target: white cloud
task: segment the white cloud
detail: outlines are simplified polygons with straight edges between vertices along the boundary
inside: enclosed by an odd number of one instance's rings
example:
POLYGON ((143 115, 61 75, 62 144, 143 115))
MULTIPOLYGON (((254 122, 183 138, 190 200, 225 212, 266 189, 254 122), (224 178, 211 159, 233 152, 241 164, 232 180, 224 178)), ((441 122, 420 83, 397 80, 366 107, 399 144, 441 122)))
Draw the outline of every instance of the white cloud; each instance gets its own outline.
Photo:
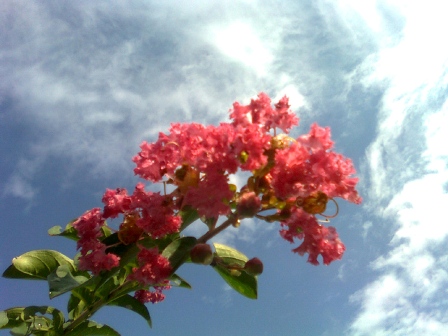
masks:
MULTIPOLYGON (((390 250, 372 263, 372 268, 381 275, 352 296, 352 301, 358 304, 361 308, 350 326, 350 332, 355 335, 448 335, 448 301, 440 297, 447 294, 448 268, 445 262, 448 258, 445 246, 448 239, 448 228, 443 212, 448 202, 448 150, 444 144, 448 143, 448 137, 442 125, 448 125, 447 101, 443 102, 443 88, 448 81, 448 49, 441 41, 446 21, 440 13, 445 11, 442 7, 436 8, 435 3, 420 5, 416 2, 399 5, 401 13, 407 20, 402 32, 402 39, 397 45, 389 46, 367 60, 363 65, 368 85, 381 85, 386 89, 378 119, 377 137, 368 149, 366 157, 370 168, 370 181, 367 207, 376 212, 379 221, 387 219, 387 224, 392 222, 393 236, 389 244, 390 250)), ((385 229, 380 223, 373 223, 379 227, 385 229)))
POLYGON ((232 59, 241 63, 246 67, 251 68, 257 73, 261 75, 265 74, 273 60, 273 56, 270 49, 259 35, 258 31, 254 29, 248 24, 244 22, 233 22, 225 27, 211 27, 212 35, 211 37, 215 46, 223 53, 232 59))
POLYGON ((36 173, 41 167, 45 159, 45 155, 39 155, 39 149, 34 147, 33 150, 36 155, 33 159, 19 159, 15 169, 11 175, 7 178, 5 178, 5 184, 2 193, 3 197, 12 196, 20 198, 31 202, 39 192, 37 187, 33 184, 33 178, 36 173))
POLYGON ((3 196, 9 196, 9 195, 27 200, 32 200, 37 193, 37 191, 26 179, 19 175, 17 174, 11 176, 6 183, 3 192, 3 196))
POLYGON ((304 107, 305 108, 309 108, 310 106, 306 99, 300 92, 297 86, 293 84, 293 79, 286 74, 282 74, 279 79, 280 87, 285 87, 280 90, 273 100, 275 102, 279 100, 285 95, 289 98, 289 102, 292 111, 296 111, 300 108, 304 107))
POLYGON ((362 312, 352 324, 351 329, 356 330, 355 334, 360 331, 359 335, 387 335, 380 332, 382 326, 387 319, 392 320, 398 318, 397 313, 397 306, 403 306, 404 293, 405 291, 404 284, 392 274, 378 279, 361 293, 358 293, 352 296, 352 301, 360 301, 362 305, 362 312))
POLYGON ((444 174, 446 172, 448 155, 448 145, 447 147, 448 136, 446 132, 446 125, 448 125, 448 101, 446 101, 440 111, 431 115, 427 118, 425 123, 426 129, 426 137, 427 149, 423 154, 423 158, 428 161, 428 169, 438 173, 444 174))

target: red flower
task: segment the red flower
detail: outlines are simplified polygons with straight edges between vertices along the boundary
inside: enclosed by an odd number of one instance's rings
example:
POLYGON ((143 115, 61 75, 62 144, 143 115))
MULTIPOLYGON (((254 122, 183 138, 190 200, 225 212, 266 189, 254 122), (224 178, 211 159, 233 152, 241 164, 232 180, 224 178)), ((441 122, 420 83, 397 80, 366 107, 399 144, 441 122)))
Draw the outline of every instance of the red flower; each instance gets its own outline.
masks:
POLYGON ((210 172, 200 181, 197 187, 190 188, 185 196, 184 203, 193 207, 197 210, 200 216, 204 216, 208 218, 217 218, 221 215, 225 215, 230 212, 230 208, 227 202, 231 200, 233 196, 233 193, 230 189, 228 183, 227 176, 217 173, 210 172))
POLYGON ((233 120, 233 124, 239 126, 246 127, 252 124, 255 124, 264 129, 264 131, 268 131, 277 127, 281 129, 287 134, 291 127, 298 124, 298 119, 293 112, 289 110, 288 97, 283 97, 275 106, 275 111, 271 106, 271 100, 268 95, 264 93, 260 93, 257 99, 253 99, 250 104, 245 106, 235 102, 233 105, 233 109, 230 116, 233 120))
POLYGON ((331 198, 340 197, 354 203, 359 204, 362 200, 355 188, 359 178, 351 177, 356 173, 351 160, 339 154, 331 152, 325 152, 321 150, 310 157, 310 165, 319 184, 319 189, 331 198))
POLYGON ((307 196, 316 189, 315 177, 309 164, 310 153, 304 146, 297 142, 295 142, 289 147, 277 150, 275 157, 275 165, 270 172, 270 176, 272 179, 272 186, 277 196, 283 199, 294 197, 305 197, 307 196))
POLYGON ((127 193, 126 189, 119 188, 115 190, 107 189, 103 196, 102 201, 105 205, 103 211, 103 218, 114 218, 121 214, 126 212, 130 210, 131 206, 131 197, 127 193))
POLYGON ((353 166, 352 161, 339 154, 329 151, 332 147, 333 143, 330 138, 330 132, 329 128, 320 128, 317 124, 313 124, 309 134, 299 137, 295 143, 288 147, 276 151, 275 160, 275 165, 270 173, 272 177, 272 184, 277 196, 284 199, 301 197, 304 198, 317 191, 323 192, 330 198, 340 197, 355 203, 360 203, 361 199, 355 189, 358 179, 352 176, 356 172, 353 166))
POLYGON ((165 175, 172 178, 177 167, 184 165, 188 165, 194 167, 200 171, 204 172, 212 170, 225 171, 232 173, 236 172, 239 163, 231 150, 231 145, 234 141, 234 127, 229 124, 224 123, 217 127, 213 126, 206 126, 196 123, 187 124, 173 123, 167 135, 160 133, 158 141, 152 144, 142 143, 140 152, 133 159, 137 166, 134 170, 134 172, 144 178, 154 182, 158 181, 165 175))
POLYGON ((113 268, 118 266, 120 258, 116 255, 111 253, 105 253, 106 245, 102 243, 97 240, 81 240, 77 243, 81 242, 80 246, 81 250, 81 256, 79 260, 79 269, 91 271, 94 275, 98 275, 101 271, 105 270, 109 270, 113 268))
POLYGON ((197 123, 187 124, 182 124, 176 123, 171 125, 169 138, 177 144, 181 159, 180 164, 187 164, 194 167, 203 173, 211 170, 220 171, 227 171, 231 173, 236 172, 238 164, 235 157, 231 151, 231 144, 233 143, 235 130, 231 125, 223 123, 217 127, 213 126, 205 126, 197 123))
POLYGON ((180 158, 178 145, 163 133, 159 133, 159 139, 156 143, 148 144, 145 140, 140 146, 141 150, 133 159, 137 166, 134 170, 135 174, 153 182, 159 182, 165 174, 172 175, 179 164, 180 158))
POLYGON ((319 150, 324 150, 324 151, 328 150, 332 148, 334 143, 331 139, 331 132, 329 127, 321 128, 317 123, 313 123, 308 134, 300 136, 297 140, 299 142, 312 152, 315 152, 319 150))
POLYGON ((142 248, 138 255, 137 259, 139 267, 134 267, 133 272, 129 277, 130 280, 135 280, 144 285, 156 285, 161 283, 171 275, 172 269, 168 259, 159 254, 158 249, 156 248, 146 249, 148 248, 142 248))
POLYGON ((277 127, 281 129, 286 133, 288 133, 292 126, 297 125, 299 120, 297 116, 290 110, 289 99, 285 96, 275 105, 275 109, 276 113, 272 119, 272 123, 270 125, 271 128, 277 127))
POLYGON ((94 208, 82 214, 76 221, 71 224, 77 230, 77 234, 80 239, 78 242, 78 249, 80 246, 80 240, 92 240, 102 236, 101 228, 104 224, 104 220, 102 216, 101 212, 99 208, 94 208))
POLYGON ((329 265, 333 260, 341 259, 346 248, 339 238, 337 233, 334 227, 326 227, 319 224, 314 216, 305 212, 299 208, 295 208, 290 218, 282 222, 281 225, 287 228, 280 231, 280 235, 286 240, 292 243, 296 239, 302 239, 303 243, 292 251, 302 255, 308 252, 308 262, 314 265, 318 265, 319 263, 317 259, 318 255, 322 255, 324 264, 329 265))
POLYGON ((135 292, 134 297, 142 303, 146 303, 150 302, 154 304, 157 303, 161 302, 165 299, 165 295, 161 292, 164 290, 168 290, 172 287, 168 285, 168 281, 166 281, 167 285, 163 286, 156 286, 154 287, 154 291, 144 290, 139 290, 135 292))
POLYGON ((140 217, 135 224, 154 238, 159 238, 172 233, 178 232, 181 224, 181 217, 174 214, 174 210, 172 205, 166 197, 159 194, 160 193, 146 192, 143 183, 138 183, 132 196, 131 195, 132 203, 132 210, 136 209, 140 210, 140 217))
POLYGON ((240 168, 243 170, 250 170, 248 171, 259 169, 267 163, 267 157, 264 152, 269 149, 272 136, 267 133, 257 125, 253 124, 250 124, 245 126, 239 126, 236 128, 237 132, 235 137, 235 141, 232 145, 234 151, 240 162, 240 168))

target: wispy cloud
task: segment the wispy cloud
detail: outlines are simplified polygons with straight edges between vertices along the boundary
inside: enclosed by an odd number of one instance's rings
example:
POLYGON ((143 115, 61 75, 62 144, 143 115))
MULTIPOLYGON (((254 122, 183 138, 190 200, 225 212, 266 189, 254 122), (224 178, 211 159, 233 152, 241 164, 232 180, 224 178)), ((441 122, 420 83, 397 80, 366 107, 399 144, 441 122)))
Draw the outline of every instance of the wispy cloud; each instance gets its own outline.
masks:
MULTIPOLYGON (((144 139, 154 139, 158 132, 166 130, 172 121, 197 121, 212 123, 227 119, 227 112, 234 100, 246 99, 267 88, 274 89, 274 93, 291 93, 293 106, 303 106, 304 100, 291 76, 278 74, 273 64, 278 56, 284 32, 282 25, 266 24, 267 11, 258 11, 260 19, 244 20, 244 11, 253 7, 252 2, 241 1, 230 7, 217 3, 203 3, 194 8, 197 21, 188 6, 182 11, 175 3, 130 5, 118 2, 113 6, 92 6, 86 3, 68 4, 64 9, 44 4, 3 5, 3 32, 0 70, 2 75, 1 94, 3 99, 8 99, 19 107, 13 120, 35 130, 34 137, 27 139, 40 148, 40 155, 58 157, 68 162, 72 170, 89 168, 93 175, 118 176, 131 167, 130 159, 138 149, 138 144, 144 139)), ((31 151, 23 156, 34 156, 31 151)))
POLYGON ((10 195, 28 200, 31 200, 36 195, 37 191, 30 185, 28 181, 19 175, 11 175, 6 184, 2 195, 10 195))
POLYGON ((447 167, 448 149, 441 143, 446 143, 448 139, 440 125, 448 125, 448 115, 447 90, 439 83, 447 83, 448 50, 438 42, 446 27, 445 20, 438 14, 444 9, 431 6, 414 5, 400 6, 400 10, 406 20, 401 39, 391 46, 386 46, 366 61, 363 66, 368 78, 366 83, 385 86, 385 91, 378 121, 377 136, 367 151, 368 173, 370 180, 367 205, 378 219, 392 224, 393 234, 388 250, 370 265, 379 276, 351 297, 352 301, 360 306, 360 310, 350 326, 351 333, 355 335, 444 335, 448 333, 448 320, 446 316, 448 301, 439 298, 447 294, 448 270, 446 263, 448 255, 443 247, 448 239, 448 231, 440 212, 448 202, 448 171, 447 167))

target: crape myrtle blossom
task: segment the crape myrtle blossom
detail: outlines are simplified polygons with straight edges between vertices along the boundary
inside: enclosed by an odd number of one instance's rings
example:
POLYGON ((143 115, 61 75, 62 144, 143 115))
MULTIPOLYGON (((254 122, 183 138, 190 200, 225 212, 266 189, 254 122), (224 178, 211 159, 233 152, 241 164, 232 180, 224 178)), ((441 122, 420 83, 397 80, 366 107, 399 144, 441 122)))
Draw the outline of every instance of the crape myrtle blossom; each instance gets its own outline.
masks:
POLYGON ((299 208, 295 208, 290 217, 286 220, 281 222, 282 229, 279 234, 286 240, 293 243, 296 238, 304 241, 300 245, 292 251, 302 255, 308 252, 308 262, 314 265, 319 265, 317 257, 322 254, 324 264, 328 265, 333 261, 341 258, 345 250, 345 246, 340 240, 334 227, 327 227, 320 225, 314 216, 299 208))
POLYGON ((184 203, 187 205, 193 206, 198 212, 200 216, 204 216, 208 218, 216 218, 221 215, 225 215, 229 214, 231 210, 228 204, 232 198, 234 194, 229 187, 227 176, 214 172, 206 174, 196 187, 191 187, 187 192, 185 196, 184 203))
POLYGON ((285 96, 276 106, 275 110, 270 107, 271 100, 266 94, 262 93, 246 107, 235 102, 233 111, 229 116, 234 119, 232 123, 221 123, 218 127, 201 125, 196 123, 186 124, 173 123, 169 134, 159 133, 159 139, 154 143, 149 144, 145 141, 141 145, 141 150, 133 159, 137 166, 133 171, 138 175, 153 182, 159 182, 165 175, 172 178, 178 166, 187 165, 192 166, 204 173, 211 171, 226 172, 233 174, 239 168, 243 170, 254 170, 265 164, 267 159, 263 154, 269 147, 272 136, 269 131, 277 127, 281 128, 287 133, 292 126, 298 124, 298 118, 289 109, 288 100, 285 96))
POLYGON ((144 289, 138 290, 134 293, 134 297, 142 303, 148 303, 146 302, 157 303, 163 301, 166 297, 161 291, 170 289, 169 280, 167 279, 171 274, 172 269, 168 259, 159 254, 158 248, 150 248, 152 249, 142 248, 137 257, 139 267, 133 267, 133 273, 127 278, 130 280, 135 280, 146 287, 146 286, 150 285, 154 287, 154 291, 144 289))
POLYGON ((175 207, 168 197, 160 195, 160 193, 146 192, 143 183, 137 183, 133 195, 128 195, 126 189, 106 190, 102 200, 105 205, 103 215, 106 218, 112 218, 117 217, 119 213, 127 216, 131 216, 136 219, 135 225, 154 238, 159 238, 172 233, 178 232, 181 222, 181 217, 175 214, 175 207))
POLYGON ((90 270, 94 275, 98 275, 103 270, 109 270, 117 266, 118 266, 120 258, 112 253, 106 253, 106 245, 97 240, 104 235, 103 234, 100 229, 106 224, 99 208, 95 208, 85 213, 71 224, 77 231, 78 238, 77 246, 81 251, 81 256, 79 259, 79 270, 90 270))
MULTIPOLYGON (((154 286, 154 290, 153 291, 147 290, 140 290, 136 291, 134 297, 138 300, 143 303, 147 303, 150 302, 154 304, 154 303, 158 303, 164 300, 165 298, 165 294, 163 294, 162 290, 167 290, 171 288, 171 286, 167 285, 163 286, 154 286)), ((169 281, 165 281, 166 284, 169 281)))
POLYGON ((248 106, 240 105, 237 101, 233 105, 233 110, 230 115, 233 120, 233 125, 238 126, 246 127, 252 124, 257 125, 267 132, 272 129, 277 128, 281 129, 288 134, 291 127, 298 124, 298 119, 294 113, 289 109, 290 107, 287 96, 285 96, 275 105, 275 109, 272 109, 271 104, 271 100, 268 95, 264 93, 259 93, 258 99, 252 100, 248 106))
POLYGON ((255 124, 250 124, 245 126, 239 125, 234 128, 238 133, 232 146, 232 148, 236 155, 240 164, 240 169, 246 171, 250 171, 258 169, 267 164, 268 158, 265 153, 270 147, 270 143, 272 136, 257 125, 255 124))
MULTIPOLYGON (((354 177, 355 170, 351 161, 339 154, 332 152, 333 144, 330 129, 313 124, 308 134, 293 139, 286 136, 290 129, 298 123, 298 119, 290 109, 288 98, 284 97, 272 108, 270 98, 264 93, 260 93, 256 99, 252 99, 248 105, 242 105, 236 102, 230 112, 231 123, 222 123, 218 126, 205 126, 197 123, 185 124, 173 123, 168 134, 160 133, 157 141, 151 144, 144 142, 141 146, 141 151, 132 159, 136 164, 135 173, 145 179, 155 182, 160 181, 165 177, 168 182, 177 186, 177 196, 181 201, 179 207, 189 205, 196 209, 201 217, 217 218, 221 215, 229 215, 236 204, 236 212, 241 211, 240 218, 248 217, 246 206, 238 206, 239 202, 246 202, 248 191, 254 193, 251 197, 255 200, 259 198, 264 200, 260 207, 256 202, 250 211, 255 215, 259 211, 276 208, 281 215, 276 218, 283 219, 285 213, 290 213, 289 223, 283 222, 282 226, 295 227, 291 221, 298 221, 297 225, 307 217, 296 215, 299 210, 313 217, 316 225, 307 227, 312 234, 304 234, 302 230, 295 238, 304 239, 304 244, 294 252, 309 253, 309 261, 314 264, 317 262, 316 256, 321 254, 326 264, 342 256, 344 248, 333 228, 327 228, 319 224, 314 216, 324 211, 327 201, 339 197, 355 203, 360 203, 361 199, 355 189, 358 179, 354 177), (228 176, 239 170, 253 172, 252 187, 238 192, 228 184, 228 176), (314 237, 318 242, 334 242, 330 244, 319 243, 320 248, 312 249, 314 242, 310 237, 314 237), (277 128, 286 133, 277 135, 277 128), (284 211, 284 204, 288 204, 288 211, 284 211), (313 204, 318 198, 321 204, 313 204)), ((285 228, 280 233, 285 238, 285 228)), ((267 217, 257 216, 262 219, 267 217)))
POLYGON ((351 161, 339 154, 329 151, 332 147, 333 143, 330 139, 330 132, 329 128, 321 128, 317 124, 313 124, 309 134, 298 138, 290 147, 277 150, 275 157, 275 164, 270 173, 272 180, 272 185, 278 197, 283 198, 299 197, 304 198, 317 191, 323 192, 332 198, 340 197, 358 204, 362 201, 355 189, 358 179, 351 176, 356 172, 351 161))
POLYGON ((106 253, 106 245, 101 242, 104 237, 101 229, 105 224, 105 219, 110 218, 116 218, 119 214, 123 215, 123 222, 120 227, 119 236, 123 243, 128 244, 137 241, 143 231, 153 238, 159 238, 179 231, 181 220, 180 216, 176 215, 174 206, 170 206, 170 201, 159 193, 145 192, 143 183, 138 183, 132 195, 128 195, 126 189, 106 190, 102 200, 105 205, 102 213, 99 208, 95 208, 87 212, 76 220, 72 225, 76 229, 79 238, 78 243, 78 247, 81 251, 80 264, 80 269, 84 270, 88 270, 95 274, 99 274, 103 270, 108 270, 119 265, 119 257, 111 253, 106 253), (133 236, 131 240, 128 239, 133 236))
POLYGON ((169 262, 166 258, 159 254, 158 248, 146 248, 142 247, 139 253, 137 256, 137 260, 139 267, 133 267, 133 273, 129 276, 129 280, 135 280, 144 285, 157 285, 163 283, 170 275, 172 270, 169 262))
POLYGON ((164 196, 159 193, 145 192, 143 183, 138 183, 132 196, 132 211, 139 210, 141 218, 137 220, 136 225, 153 238, 160 238, 172 233, 178 232, 181 224, 181 217, 175 214, 175 206, 168 197, 164 196))
MULTIPOLYGON (((179 232, 182 222, 180 212, 187 206, 195 209, 201 219, 217 219, 223 215, 236 220, 253 217, 269 221, 281 221, 280 235, 290 243, 297 239, 303 242, 293 251, 301 255, 307 253, 309 262, 316 265, 321 254, 324 265, 341 258, 345 248, 334 228, 321 225, 315 217, 320 214, 324 216, 327 201, 341 198, 358 204, 362 200, 355 189, 358 179, 354 177, 355 171, 351 160, 333 151, 330 129, 313 124, 308 133, 293 140, 287 135, 291 128, 298 124, 298 118, 290 109, 287 97, 283 97, 272 108, 270 99, 265 93, 261 93, 246 106, 235 102, 230 113, 231 122, 208 126, 197 123, 173 123, 167 133, 159 133, 158 139, 154 143, 142 142, 139 153, 133 157, 135 174, 146 180, 174 185, 174 191, 167 193, 145 191, 144 183, 138 183, 131 195, 123 188, 107 189, 102 198, 104 205, 103 212, 98 208, 92 209, 72 224, 79 236, 78 247, 81 251, 79 266, 96 274, 119 265, 119 257, 107 252, 102 229, 106 219, 121 217, 122 221, 118 231, 118 239, 123 245, 139 244, 139 240, 148 237, 156 240, 179 232), (229 176, 240 171, 252 172, 247 184, 239 191, 229 181, 229 176), (267 210, 274 210, 274 215, 262 215, 267 210), (284 134, 276 134, 279 129, 284 134)), ((138 267, 133 268, 128 280, 136 280, 146 287, 134 294, 143 302, 158 302, 162 297, 161 291, 169 285, 170 268, 169 261, 160 255, 157 249, 146 249, 142 247, 137 259, 138 267), (147 288, 159 286, 153 292, 147 288)))
POLYGON ((112 253, 106 253, 107 246, 97 240, 86 240, 88 241, 83 241, 80 247, 81 249, 81 256, 79 260, 79 270, 87 270, 91 271, 94 275, 98 275, 101 271, 106 270, 110 270, 113 268, 118 266, 120 258, 116 255, 112 253))

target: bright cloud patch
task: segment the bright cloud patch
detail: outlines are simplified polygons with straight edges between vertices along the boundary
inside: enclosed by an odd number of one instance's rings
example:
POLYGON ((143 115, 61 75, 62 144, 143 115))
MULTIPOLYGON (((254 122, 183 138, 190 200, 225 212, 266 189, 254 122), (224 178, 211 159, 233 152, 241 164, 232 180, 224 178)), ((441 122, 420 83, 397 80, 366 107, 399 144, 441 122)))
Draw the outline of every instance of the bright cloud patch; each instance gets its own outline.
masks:
POLYGON ((255 30, 248 24, 240 22, 235 22, 224 28, 214 28, 213 39, 216 46, 220 51, 236 61, 241 62, 244 66, 249 67, 256 71, 258 73, 263 74, 267 71, 266 67, 273 61, 273 56, 270 50, 261 39, 255 30))

